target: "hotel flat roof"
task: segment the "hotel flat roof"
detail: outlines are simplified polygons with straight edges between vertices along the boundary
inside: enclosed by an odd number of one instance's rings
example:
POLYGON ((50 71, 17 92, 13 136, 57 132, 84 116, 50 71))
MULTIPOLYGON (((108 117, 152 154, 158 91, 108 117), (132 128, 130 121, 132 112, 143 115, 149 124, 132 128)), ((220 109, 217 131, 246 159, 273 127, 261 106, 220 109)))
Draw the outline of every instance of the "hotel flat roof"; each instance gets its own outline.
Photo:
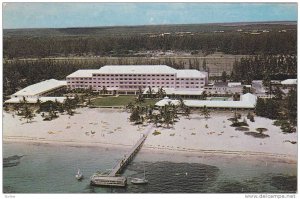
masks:
POLYGON ((177 78, 199 78, 199 77, 201 78, 205 78, 207 75, 206 76, 205 72, 201 72, 197 70, 176 70, 177 76, 177 78))
POLYGON ((204 78, 207 76, 206 72, 201 72, 197 70, 177 70, 173 68, 166 65, 107 65, 105 66, 104 66, 99 69, 95 69, 79 70, 67 76, 67 78, 70 77, 92 77, 92 73, 99 74, 177 74, 176 76, 179 78, 194 78, 192 77, 199 78, 204 78))
POLYGON ((174 69, 168 66, 164 65, 107 65, 102 67, 95 73, 106 74, 118 74, 122 73, 127 74, 174 74, 176 73, 176 69, 174 69))
POLYGON ((67 78, 70 77, 80 77, 78 78, 83 77, 92 77, 92 74, 97 72, 100 70, 98 69, 87 69, 83 70, 78 70, 71 74, 67 76, 67 78))

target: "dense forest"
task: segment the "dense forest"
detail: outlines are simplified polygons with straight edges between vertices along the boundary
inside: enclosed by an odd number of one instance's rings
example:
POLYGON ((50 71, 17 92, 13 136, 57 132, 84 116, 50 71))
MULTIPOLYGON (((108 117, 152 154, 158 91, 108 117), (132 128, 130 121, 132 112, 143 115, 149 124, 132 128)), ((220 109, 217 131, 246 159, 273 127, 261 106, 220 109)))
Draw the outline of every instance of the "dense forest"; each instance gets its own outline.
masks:
MULTIPOLYGON (((249 84, 253 79, 262 79, 266 78, 277 79, 282 79, 288 77, 297 77, 297 25, 293 22, 278 23, 254 24, 256 23, 232 24, 179 25, 119 27, 85 28, 39 29, 4 30, 3 45, 3 95, 7 96, 28 85, 52 78, 63 79, 69 74, 79 69, 90 68, 97 68, 110 63, 102 60, 91 62, 76 59, 63 61, 40 59, 45 57, 102 56, 114 56, 118 57, 127 56, 137 56, 137 52, 150 50, 164 51, 168 50, 190 52, 194 57, 207 55, 216 52, 237 55, 246 55, 241 59, 237 59, 233 67, 233 71, 225 71, 232 81, 244 81, 249 84), (39 58, 35 60, 19 60, 19 58, 39 58)), ((147 60, 142 57, 135 64, 165 64, 175 68, 183 68, 185 64, 175 62, 170 59, 160 60, 147 60)), ((190 59, 189 68, 199 69, 200 64, 204 70, 204 63, 194 62, 190 59)), ((119 64, 129 64, 128 60, 120 58, 119 64)))
MULTIPOLYGON (((98 60, 91 62, 88 60, 74 61, 64 60, 66 61, 46 60, 41 59, 33 61, 29 60, 19 60, 12 62, 5 62, 3 65, 3 93, 5 97, 12 94, 20 89, 32 84, 37 83, 41 81, 53 78, 58 80, 67 78, 66 76, 80 69, 97 69, 101 67, 111 63, 104 60, 98 60)), ((173 60, 167 58, 161 61, 159 60, 153 60, 139 59, 135 64, 143 64, 147 65, 164 64, 178 69, 182 69, 182 65, 178 64, 173 60)), ((126 59, 119 59, 118 64, 123 65, 129 64, 126 59)), ((193 67, 198 67, 199 63, 195 63, 190 66, 193 67)))
POLYGON ((229 78, 233 81, 241 81, 247 84, 251 84, 252 80, 259 80, 268 78, 274 80, 283 80, 289 78, 297 78, 297 56, 287 55, 260 55, 256 56, 252 56, 247 58, 243 58, 239 61, 235 61, 233 66, 233 70, 229 78))
POLYGON ((147 35, 125 36, 120 37, 110 36, 99 37, 95 36, 42 36, 44 37, 28 36, 24 37, 20 36, 4 36, 3 45, 4 58, 10 59, 17 58, 63 56, 84 56, 88 55, 111 56, 132 56, 132 53, 147 50, 160 50, 164 51, 168 50, 181 51, 199 51, 205 54, 210 54, 217 51, 227 54, 242 54, 246 55, 267 54, 271 55, 282 54, 296 54, 297 50, 297 32, 292 30, 285 32, 271 32, 256 34, 248 34, 236 32, 212 33, 177 35, 158 35, 154 37, 147 35))

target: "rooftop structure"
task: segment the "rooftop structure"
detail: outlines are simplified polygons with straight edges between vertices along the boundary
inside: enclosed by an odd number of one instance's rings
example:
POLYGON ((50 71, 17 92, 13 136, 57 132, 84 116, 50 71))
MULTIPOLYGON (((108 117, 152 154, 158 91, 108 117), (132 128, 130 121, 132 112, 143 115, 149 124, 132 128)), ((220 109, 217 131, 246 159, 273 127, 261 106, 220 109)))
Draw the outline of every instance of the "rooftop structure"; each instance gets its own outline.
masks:
POLYGON ((283 81, 281 81, 282 86, 283 85, 297 85, 297 79, 287 79, 283 81))
MULTIPOLYGON (((254 109, 256 104, 257 98, 255 95, 248 93, 240 96, 240 101, 219 101, 199 100, 183 100, 183 102, 186 106, 196 108, 200 108, 205 106, 209 108, 229 108, 229 109, 233 108, 250 109, 254 109)), ((156 106, 164 106, 169 103, 176 105, 180 104, 179 100, 172 100, 166 97, 162 100, 156 103, 156 106)))
POLYGON ((91 69, 87 69, 85 70, 78 70, 75 72, 67 76, 67 78, 70 77, 92 77, 92 74, 97 72, 100 70, 96 69, 98 70, 91 69))
POLYGON ((46 94, 54 90, 59 89, 66 86, 67 85, 66 81, 61 81, 53 79, 49 79, 51 80, 46 80, 32 85, 28 86, 21 90, 13 94, 12 93, 12 98, 17 97, 22 97, 20 98, 27 97, 35 97, 43 95, 48 95, 46 94))
POLYGON ((108 94, 136 94, 140 87, 143 90, 148 87, 169 89, 197 91, 201 91, 208 80, 207 73, 196 70, 177 70, 165 65, 106 65, 97 70, 79 70, 67 76, 67 84, 69 89, 84 88, 86 89, 91 87, 95 91, 100 91, 104 90, 108 91, 108 94))
POLYGON ((56 101, 62 102, 66 98, 62 97, 45 97, 52 93, 61 89, 66 88, 67 84, 66 81, 61 81, 53 79, 49 79, 51 80, 46 80, 26 87, 15 93, 11 95, 11 99, 5 101, 5 103, 18 103, 25 98, 28 102, 29 103, 36 103, 39 98, 41 102, 48 101, 48 100, 53 101, 58 100, 56 101))
MULTIPOLYGON (((164 90, 166 95, 180 95, 180 96, 184 95, 193 96, 198 95, 202 95, 204 90, 184 90, 172 88, 166 88, 162 89, 164 90)), ((158 92, 159 88, 151 88, 153 94, 156 94, 158 92)), ((143 93, 144 95, 149 94, 149 88, 146 88, 143 93)))
POLYGON ((207 92, 211 94, 227 94, 242 93, 243 91, 243 86, 245 86, 240 83, 242 82, 214 82, 214 84, 211 84, 204 87, 207 92))

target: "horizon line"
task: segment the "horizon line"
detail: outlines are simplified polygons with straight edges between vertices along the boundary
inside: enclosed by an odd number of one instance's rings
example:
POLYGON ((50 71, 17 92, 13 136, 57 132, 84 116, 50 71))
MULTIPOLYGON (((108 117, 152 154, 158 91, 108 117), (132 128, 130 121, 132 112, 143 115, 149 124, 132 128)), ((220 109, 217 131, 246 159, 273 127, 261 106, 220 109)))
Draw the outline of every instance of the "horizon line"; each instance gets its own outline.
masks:
POLYGON ((163 24, 145 24, 127 25, 115 25, 97 26, 81 26, 57 27, 37 27, 19 28, 3 28, 3 30, 15 30, 34 29, 59 29, 82 28, 96 28, 115 27, 131 27, 150 26, 163 26, 182 25, 208 25, 227 24, 246 23, 274 23, 274 24, 278 23, 278 24, 286 22, 292 22, 297 24, 298 20, 280 20, 268 21, 262 20, 264 21, 244 21, 226 22, 216 22, 198 23, 181 23, 175 24, 177 23, 163 24))

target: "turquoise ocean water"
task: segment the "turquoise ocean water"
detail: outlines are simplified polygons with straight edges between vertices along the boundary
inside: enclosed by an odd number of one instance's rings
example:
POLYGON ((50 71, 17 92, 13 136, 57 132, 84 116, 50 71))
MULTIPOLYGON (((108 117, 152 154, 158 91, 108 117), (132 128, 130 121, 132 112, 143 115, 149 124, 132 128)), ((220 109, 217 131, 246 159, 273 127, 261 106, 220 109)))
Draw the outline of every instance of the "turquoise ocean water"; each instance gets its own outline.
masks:
POLYGON ((3 143, 3 157, 7 157, 15 155, 23 155, 19 165, 12 167, 7 167, 3 168, 3 193, 116 193, 225 193, 292 193, 296 192, 297 182, 296 178, 297 174, 297 164, 278 160, 274 161, 261 158, 253 159, 248 159, 238 156, 209 156, 180 154, 156 153, 142 149, 122 174, 128 177, 143 177, 144 167, 146 171, 146 177, 150 182, 146 185, 135 185, 128 183, 127 188, 118 188, 94 187, 89 185, 89 177, 95 172, 99 170, 103 171, 112 167, 123 155, 128 149, 121 148, 77 147, 57 145, 18 143, 3 143), (80 168, 85 178, 79 182, 74 178, 78 168, 80 168))

